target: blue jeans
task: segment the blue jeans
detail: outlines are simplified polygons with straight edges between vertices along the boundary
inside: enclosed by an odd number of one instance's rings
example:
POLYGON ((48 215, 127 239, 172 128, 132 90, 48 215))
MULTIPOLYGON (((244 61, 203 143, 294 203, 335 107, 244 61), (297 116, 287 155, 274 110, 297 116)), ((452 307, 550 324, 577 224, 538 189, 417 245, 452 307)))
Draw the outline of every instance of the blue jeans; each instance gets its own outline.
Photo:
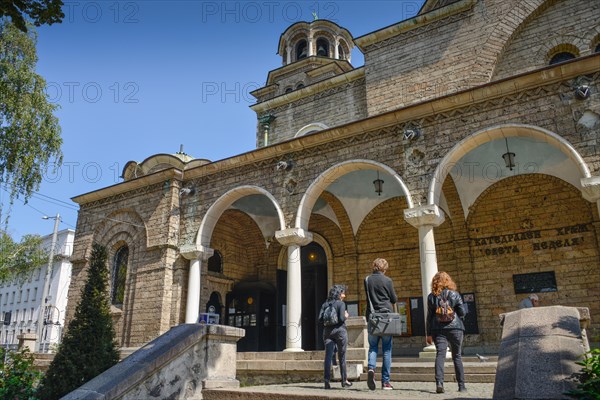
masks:
POLYGON ((390 379, 391 362, 392 344, 392 336, 374 336, 370 334, 368 336, 369 345, 368 358, 368 369, 376 370, 376 361, 378 354, 379 341, 381 340, 383 357, 382 368, 382 383, 389 383, 390 379))

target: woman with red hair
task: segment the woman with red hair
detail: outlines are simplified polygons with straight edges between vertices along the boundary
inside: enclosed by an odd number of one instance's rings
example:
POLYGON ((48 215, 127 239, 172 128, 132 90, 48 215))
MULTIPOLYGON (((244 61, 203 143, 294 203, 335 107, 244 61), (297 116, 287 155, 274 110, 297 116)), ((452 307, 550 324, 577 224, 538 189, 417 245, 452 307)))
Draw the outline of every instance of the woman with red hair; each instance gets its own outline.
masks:
POLYGON ((426 325, 428 346, 435 342, 436 350, 435 373, 436 393, 444 393, 444 363, 448 345, 450 345, 459 392, 466 391, 461 353, 465 328, 462 320, 467 312, 467 308, 463 301, 455 283, 447 273, 440 271, 432 278, 431 291, 427 300, 427 316, 426 325))

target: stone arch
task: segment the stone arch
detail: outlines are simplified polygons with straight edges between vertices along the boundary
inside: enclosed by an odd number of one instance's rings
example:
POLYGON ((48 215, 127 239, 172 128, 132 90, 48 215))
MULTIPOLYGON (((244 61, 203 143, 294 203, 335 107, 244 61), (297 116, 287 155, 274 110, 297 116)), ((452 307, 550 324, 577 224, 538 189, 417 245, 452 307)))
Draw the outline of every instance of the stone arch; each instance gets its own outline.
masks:
POLYGON ((318 131, 324 130, 329 128, 326 124, 317 122, 315 123, 311 123, 301 128, 294 136, 295 137, 299 137, 311 133, 318 131))
POLYGON ((264 195, 271 201, 277 213, 280 229, 285 229, 285 221, 283 212, 277 201, 271 193, 260 187, 247 185, 238 187, 230 190, 224 194, 211 205, 203 218, 196 237, 196 244, 202 246, 209 247, 210 241, 215 225, 225 210, 227 210, 234 202, 243 197, 254 194, 264 195))
POLYGON ((123 237, 127 237, 136 241, 136 238, 144 239, 143 244, 147 247, 147 230, 146 223, 136 211, 128 208, 117 210, 109 214, 94 230, 93 241, 110 247, 119 240, 119 236, 123 237))
POLYGON ((581 156, 577 151, 567 140, 556 134, 540 127, 523 124, 506 124, 489 127, 474 133, 457 143, 446 155, 437 166, 431 181, 428 194, 428 204, 438 204, 440 197, 443 183, 453 166, 467 153, 482 144, 493 140, 517 136, 528 136, 542 140, 562 151, 567 157, 573 161, 578 168, 582 178, 587 178, 591 176, 590 170, 581 156))
POLYGON ((560 35, 553 38, 544 43, 536 56, 536 60, 544 65, 548 65, 552 57, 557 54, 563 52, 567 52, 573 54, 577 59, 585 49, 586 45, 582 42, 580 38, 573 36, 560 35))
MULTIPOLYGON (((131 336, 133 311, 136 288, 135 277, 137 268, 141 259, 147 248, 147 232, 146 223, 134 209, 119 209, 109 214, 94 230, 93 239, 89 245, 95 242, 107 246, 107 259, 110 276, 109 281, 112 285, 112 267, 116 252, 126 244, 129 250, 125 283, 125 290, 123 302, 119 307, 111 306, 111 312, 116 335, 121 346, 129 346, 129 340, 131 336)), ((110 292, 112 297, 112 286, 110 292)))
POLYGON ((538 16, 550 7, 558 2, 558 0, 534 0, 526 2, 519 2, 510 6, 511 8, 503 17, 490 34, 486 42, 482 45, 482 49, 492 50, 494 55, 493 66, 490 72, 490 80, 494 78, 497 74, 497 68, 501 63, 503 57, 507 49, 511 44, 514 37, 519 34, 529 21, 538 16))
POLYGON ((587 44, 585 53, 583 53, 584 55, 589 53, 590 54, 594 54, 594 51, 596 47, 600 44, 600 26, 596 26, 591 29, 587 32, 586 31, 585 39, 584 39, 587 44))
POLYGON ((401 188, 406 198, 409 208, 413 207, 411 195, 407 186, 398 174, 391 168, 384 164, 375 161, 363 159, 357 159, 341 162, 331 167, 316 178, 310 185, 301 199, 295 223, 295 228, 308 229, 308 224, 313 207, 322 192, 326 189, 329 184, 347 173, 358 170, 374 170, 384 172, 390 175, 393 179, 401 188))

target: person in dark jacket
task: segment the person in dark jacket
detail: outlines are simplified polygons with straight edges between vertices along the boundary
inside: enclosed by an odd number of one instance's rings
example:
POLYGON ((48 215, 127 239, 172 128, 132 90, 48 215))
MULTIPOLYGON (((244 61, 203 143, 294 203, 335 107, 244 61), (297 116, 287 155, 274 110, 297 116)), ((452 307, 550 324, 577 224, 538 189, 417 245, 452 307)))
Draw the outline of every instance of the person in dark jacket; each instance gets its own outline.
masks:
POLYGON ((323 337, 326 352, 324 364, 324 385, 325 389, 330 389, 330 373, 332 360, 336 346, 337 348, 340 372, 342 380, 342 387, 349 387, 353 384, 347 380, 346 359, 346 354, 348 338, 345 322, 348 317, 348 313, 344 301, 346 289, 345 285, 333 285, 329 291, 328 298, 322 305, 319 315, 319 323, 324 324, 323 337), (334 325, 326 325, 324 319, 324 313, 330 304, 335 308, 337 315, 338 323, 334 325))
POLYGON ((463 319, 467 312, 467 306, 463 303, 462 296, 457 291, 457 286, 450 276, 445 272, 437 272, 432 280, 431 287, 432 292, 428 295, 427 304, 427 318, 426 322, 427 340, 428 346, 435 342, 436 350, 435 370, 436 388, 436 393, 444 393, 444 365, 447 349, 449 343, 451 349, 456 378, 458 385, 459 392, 466 391, 462 358, 462 344, 465 330, 463 319), (436 311, 442 299, 447 299, 454 313, 454 318, 449 322, 441 322, 436 315, 436 311))
MULTIPOLYGON (((382 258, 376 258, 372 264, 372 274, 365 279, 365 288, 367 295, 367 307, 366 316, 368 322, 371 311, 370 312, 369 299, 373 306, 374 312, 393 312, 395 303, 397 302, 397 297, 391 278, 384 276, 389 266, 388 262, 382 258)), ((367 384, 370 390, 375 390, 376 387, 374 379, 379 342, 381 339, 383 356, 382 359, 382 389, 387 390, 392 390, 393 388, 390 383, 391 358, 392 348, 392 336, 376 336, 369 334, 368 337, 369 344, 368 359, 368 375, 367 384)))

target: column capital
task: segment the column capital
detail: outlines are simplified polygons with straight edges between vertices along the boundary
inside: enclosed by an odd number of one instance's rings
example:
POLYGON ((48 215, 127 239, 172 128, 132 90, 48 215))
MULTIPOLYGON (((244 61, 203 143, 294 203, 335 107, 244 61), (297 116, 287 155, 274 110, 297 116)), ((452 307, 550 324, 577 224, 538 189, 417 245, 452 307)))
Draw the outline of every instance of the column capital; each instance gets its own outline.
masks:
POLYGON ((195 260, 199 259, 203 261, 207 261, 214 253, 214 249, 197 244, 185 244, 180 246, 179 253, 185 258, 189 260, 195 260))
POLYGON ((278 242, 284 246, 296 245, 303 246, 308 244, 313 241, 313 237, 312 233, 307 231, 300 228, 288 228, 275 232, 275 238, 278 242))
POLYGON ((591 202, 595 202, 600 200, 600 176, 592 176, 594 177, 584 178, 580 180, 582 188, 582 197, 587 200, 591 202))
POLYGON ((435 227, 441 225, 445 219, 444 214, 437 205, 425 205, 404 210, 404 218, 408 223, 417 228, 428 225, 435 227))

